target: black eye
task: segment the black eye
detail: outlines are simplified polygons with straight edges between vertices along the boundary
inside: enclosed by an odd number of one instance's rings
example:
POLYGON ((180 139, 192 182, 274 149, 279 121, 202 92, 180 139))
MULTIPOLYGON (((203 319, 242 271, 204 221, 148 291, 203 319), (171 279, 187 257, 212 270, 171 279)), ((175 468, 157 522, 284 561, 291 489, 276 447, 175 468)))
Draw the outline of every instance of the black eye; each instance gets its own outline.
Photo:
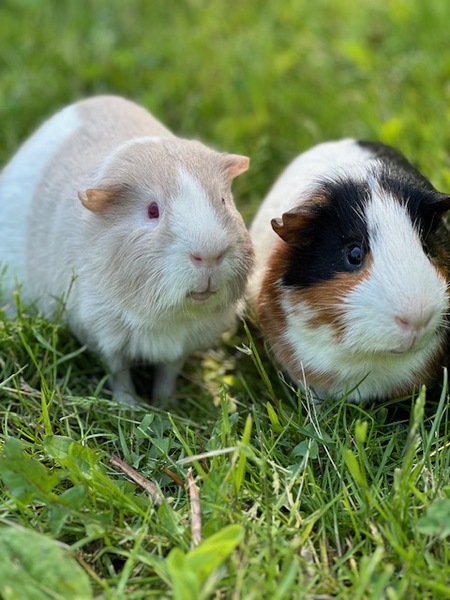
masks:
POLYGON ((365 256, 365 251, 362 244, 353 242, 347 245, 344 250, 344 260, 346 264, 347 269, 351 271, 355 271, 361 268, 363 264, 365 256))
POLYGON ((222 196, 221 200, 223 205, 227 204, 226 203, 225 197, 224 199, 222 196))
POLYGON ((147 215, 149 219, 155 219, 159 218, 159 208, 157 202, 153 202, 148 205, 147 210, 147 215))

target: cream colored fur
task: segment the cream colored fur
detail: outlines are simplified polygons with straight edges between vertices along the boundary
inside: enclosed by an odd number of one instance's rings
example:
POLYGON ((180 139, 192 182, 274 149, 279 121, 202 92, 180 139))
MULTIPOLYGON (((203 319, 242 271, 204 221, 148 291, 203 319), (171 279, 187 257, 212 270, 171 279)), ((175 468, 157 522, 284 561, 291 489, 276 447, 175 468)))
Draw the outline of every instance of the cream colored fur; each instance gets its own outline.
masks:
POLYGON ((138 360, 157 365, 155 397, 169 396, 173 393, 175 378, 186 356, 195 350, 208 347, 233 324, 254 254, 242 219, 234 205, 230 189, 232 179, 248 167, 248 158, 215 152, 198 142, 179 139, 141 107, 124 99, 111 96, 99 96, 68 106, 48 121, 24 144, 0 176, 0 259, 9 269, 4 285, 10 298, 17 282, 22 286, 22 298, 28 302, 35 302, 44 315, 52 317, 61 298, 66 298, 66 320, 78 338, 100 354, 113 374, 112 387, 117 400, 131 401, 134 394, 128 368, 138 360), (147 208, 151 202, 158 202, 160 213, 159 219, 148 219, 147 208))

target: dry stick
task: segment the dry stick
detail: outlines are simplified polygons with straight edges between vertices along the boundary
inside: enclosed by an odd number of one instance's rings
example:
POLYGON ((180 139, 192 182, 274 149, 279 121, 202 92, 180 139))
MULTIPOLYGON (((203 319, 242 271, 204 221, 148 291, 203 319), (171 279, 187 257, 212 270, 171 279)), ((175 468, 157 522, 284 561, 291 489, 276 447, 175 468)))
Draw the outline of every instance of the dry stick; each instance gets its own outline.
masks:
MULTIPOLYGON (((187 475, 187 481, 191 507, 191 547, 195 547, 202 541, 202 532, 201 509, 199 493, 199 489, 194 480, 192 468, 189 468, 187 475)), ((110 463, 118 468, 132 479, 136 483, 146 490, 149 495, 156 504, 161 504, 165 499, 160 493, 156 485, 152 482, 144 477, 133 468, 123 461, 120 457, 113 455, 110 460, 110 463)))
POLYGON ((187 475, 187 481, 190 499, 191 509, 191 534, 192 538, 191 543, 191 548, 196 547, 201 542, 202 536, 201 505, 200 507, 199 489, 194 480, 192 468, 189 468, 187 475))
POLYGON ((178 485, 179 486, 183 488, 185 487, 185 482, 182 478, 167 467, 162 467, 161 470, 162 472, 172 479, 172 481, 178 485))
POLYGON ((123 461, 120 457, 113 455, 110 460, 110 463, 118 468, 132 479, 137 484, 143 488, 157 505, 162 504, 165 499, 160 493, 156 485, 151 481, 142 476, 140 473, 123 461))
POLYGON ((86 561, 79 555, 75 553, 74 556, 75 558, 78 562, 85 570, 91 578, 95 580, 100 586, 104 586, 104 582, 102 579, 86 561))

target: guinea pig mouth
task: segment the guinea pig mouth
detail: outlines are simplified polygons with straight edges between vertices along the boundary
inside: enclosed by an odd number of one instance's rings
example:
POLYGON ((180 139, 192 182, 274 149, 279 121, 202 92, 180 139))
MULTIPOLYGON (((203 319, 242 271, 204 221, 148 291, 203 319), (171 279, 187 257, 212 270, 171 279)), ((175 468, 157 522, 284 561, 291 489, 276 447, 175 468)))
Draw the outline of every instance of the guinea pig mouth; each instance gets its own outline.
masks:
POLYGON ((409 351, 410 353, 411 348, 409 349, 404 349, 406 350, 400 349, 394 349, 389 351, 388 353, 394 355, 403 355, 408 353, 409 351))
POLYGON ((193 299, 197 301, 204 301, 208 299, 214 294, 216 293, 215 291, 208 289, 207 290, 200 292, 193 291, 188 294, 188 297, 193 299))
POLYGON ((390 354, 401 355, 417 351, 419 351, 421 346, 420 342, 415 335, 410 339, 405 341, 396 348, 390 349, 390 354))

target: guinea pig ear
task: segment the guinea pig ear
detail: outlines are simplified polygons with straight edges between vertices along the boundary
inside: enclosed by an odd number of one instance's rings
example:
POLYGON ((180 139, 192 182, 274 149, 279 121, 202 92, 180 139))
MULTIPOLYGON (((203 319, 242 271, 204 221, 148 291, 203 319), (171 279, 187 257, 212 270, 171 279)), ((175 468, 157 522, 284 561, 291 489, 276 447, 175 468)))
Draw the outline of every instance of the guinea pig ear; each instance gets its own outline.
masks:
POLYGON ((300 232, 314 220, 314 215, 307 207, 297 207, 283 214, 281 218, 275 218, 271 220, 271 224, 274 231, 288 244, 296 246, 300 245, 301 239, 300 232))
POLYGON ((227 173, 229 182, 231 182, 235 177, 248 170, 250 161, 248 157, 240 155, 234 154, 223 154, 224 165, 227 173))
POLYGON ((436 199, 432 201, 431 206, 434 212, 440 215, 450 210, 450 195, 442 194, 440 193, 436 195, 436 199))
POLYGON ((103 211, 106 207, 110 205, 116 194, 111 190, 95 189, 91 189, 83 190, 78 192, 78 197, 84 207, 93 212, 97 213, 103 211))

